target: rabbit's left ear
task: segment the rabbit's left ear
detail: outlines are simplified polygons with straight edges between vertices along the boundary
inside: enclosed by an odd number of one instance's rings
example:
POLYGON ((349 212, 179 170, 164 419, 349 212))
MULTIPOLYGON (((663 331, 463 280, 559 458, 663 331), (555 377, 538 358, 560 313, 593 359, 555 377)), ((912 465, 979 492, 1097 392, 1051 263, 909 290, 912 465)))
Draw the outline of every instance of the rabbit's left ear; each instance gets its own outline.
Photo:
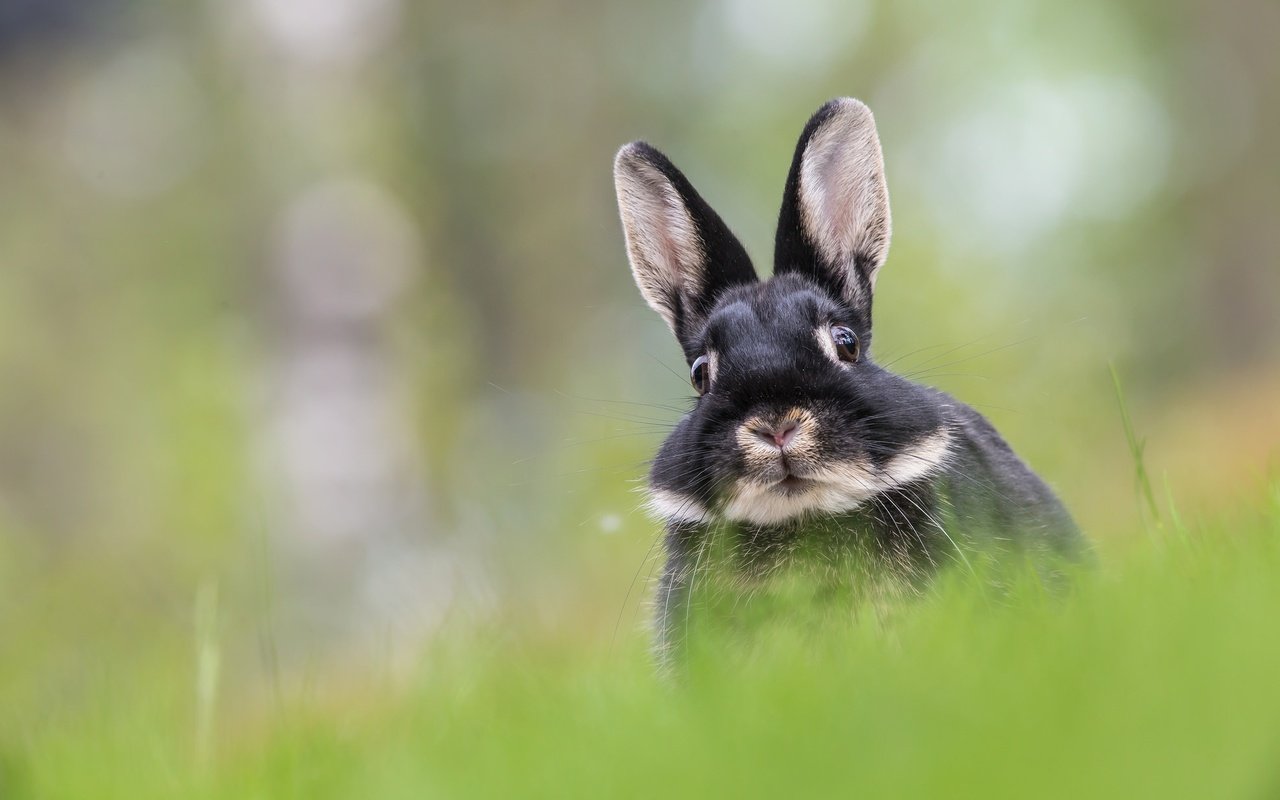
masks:
POLYGON ((872 113, 862 102, 852 98, 838 98, 827 103, 814 114, 801 134, 787 181, 780 214, 775 247, 775 274, 798 272, 819 282, 862 316, 869 329, 872 294, 878 272, 888 255, 891 227, 889 201, 881 149, 872 113))

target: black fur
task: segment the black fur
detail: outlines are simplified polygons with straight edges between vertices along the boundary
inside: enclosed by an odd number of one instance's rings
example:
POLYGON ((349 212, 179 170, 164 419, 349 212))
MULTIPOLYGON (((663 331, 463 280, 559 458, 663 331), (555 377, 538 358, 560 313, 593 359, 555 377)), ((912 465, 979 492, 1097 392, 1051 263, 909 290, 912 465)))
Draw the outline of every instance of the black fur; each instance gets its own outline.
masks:
MULTIPOLYGON (((885 469, 906 475, 912 454, 946 433, 946 456, 924 475, 883 485, 861 501, 831 512, 808 512, 768 523, 744 518, 731 523, 742 570, 749 570, 751 562, 783 559, 794 543, 821 536, 855 542, 875 554, 882 567, 924 581, 942 564, 966 561, 966 552, 995 549, 1053 553, 1070 557, 1084 551, 1084 541, 1066 510, 1045 483, 1028 468, 981 415, 940 391, 910 382, 877 366, 865 350, 871 339, 871 282, 866 264, 830 264, 821 257, 804 225, 798 184, 807 141, 841 108, 834 102, 823 107, 806 126, 796 152, 779 217, 774 278, 759 282, 740 244, 670 162, 645 144, 643 152, 679 192, 698 228, 706 255, 706 292, 696 313, 685 314, 676 330, 688 361, 713 352, 718 362, 709 389, 663 443, 650 472, 651 488, 688 501, 684 508, 668 509, 667 564, 658 593, 659 642, 665 647, 674 643, 699 547, 714 527, 723 525, 735 487, 774 468, 750 464, 739 437, 747 419, 775 420, 798 408, 813 418, 804 461, 781 459, 779 478, 790 474, 803 485, 807 473, 834 464, 859 464, 872 476, 885 469), (852 328, 865 345, 862 357, 852 364, 835 359, 818 339, 835 324, 852 328), (862 292, 849 292, 847 281, 859 281, 862 292)), ((768 491, 788 492, 782 482, 768 491)))

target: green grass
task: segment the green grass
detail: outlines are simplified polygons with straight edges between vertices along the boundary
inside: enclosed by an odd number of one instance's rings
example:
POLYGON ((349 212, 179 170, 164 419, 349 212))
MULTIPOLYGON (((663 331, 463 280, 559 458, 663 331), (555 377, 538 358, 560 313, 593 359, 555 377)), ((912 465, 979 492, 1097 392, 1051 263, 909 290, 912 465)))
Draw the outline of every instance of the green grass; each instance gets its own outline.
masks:
POLYGON ((63 704, 61 713, 5 721, 0 736, 0 798, 119 797, 333 798, 702 796, 1267 797, 1280 795, 1280 491, 1277 486, 1260 505, 1234 519, 1104 548, 1102 564, 1064 597, 1029 589, 994 598, 962 581, 943 582, 934 593, 892 613, 858 613, 819 631, 772 628, 766 637, 705 649, 677 682, 654 677, 638 635, 611 652, 605 641, 552 642, 500 626, 449 634, 425 657, 409 686, 350 683, 343 692, 237 704, 226 699, 210 743, 208 713, 195 698, 200 662, 146 676, 113 674, 108 663, 88 672, 84 702, 63 704))

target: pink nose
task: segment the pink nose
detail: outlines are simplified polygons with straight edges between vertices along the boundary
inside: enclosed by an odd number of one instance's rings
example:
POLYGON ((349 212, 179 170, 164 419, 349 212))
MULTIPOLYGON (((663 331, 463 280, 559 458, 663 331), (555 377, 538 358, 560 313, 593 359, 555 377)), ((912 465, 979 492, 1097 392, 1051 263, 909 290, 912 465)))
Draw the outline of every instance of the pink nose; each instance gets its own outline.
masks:
POLYGON ((798 424, 794 422, 786 422, 773 426, 757 428, 755 432, 758 437, 768 444, 782 450, 793 440, 798 430, 798 424))

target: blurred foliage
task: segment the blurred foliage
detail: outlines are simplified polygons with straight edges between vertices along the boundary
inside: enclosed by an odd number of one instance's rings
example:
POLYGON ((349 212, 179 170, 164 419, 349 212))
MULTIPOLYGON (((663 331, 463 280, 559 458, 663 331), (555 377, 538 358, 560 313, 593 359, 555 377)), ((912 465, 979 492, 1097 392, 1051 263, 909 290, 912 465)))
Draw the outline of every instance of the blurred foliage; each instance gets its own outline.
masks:
MULTIPOLYGON (((667 152, 738 233, 767 273, 774 219, 795 138, 809 113, 832 95, 858 95, 875 109, 885 150, 895 221, 894 247, 877 289, 875 358, 976 405, 1054 486, 1095 539, 1123 541, 1139 529, 1130 462, 1106 365, 1118 365, 1160 495, 1175 494, 1187 519, 1224 513, 1265 486, 1280 434, 1280 9, 1271 0, 903 3, 733 0, 633 3, 237 0, 170 4, 137 0, 14 0, 0 8, 0 631, 0 705, 16 719, 75 719, 119 681, 151 683, 166 731, 187 692, 198 586, 218 586, 222 695, 248 705, 279 687, 387 666, 402 617, 421 629, 479 612, 556 641, 639 643, 656 531, 637 509, 645 461, 690 396, 678 350, 630 283, 612 194, 609 161, 621 143, 643 137, 667 152)), ((343 743, 284 737, 279 767, 343 743)), ((0 791, 26 778, 0 738, 0 791)), ((1092 642, 1095 657, 1124 635, 1118 622, 1092 642)), ((414 729, 429 743, 452 729, 414 729)))

